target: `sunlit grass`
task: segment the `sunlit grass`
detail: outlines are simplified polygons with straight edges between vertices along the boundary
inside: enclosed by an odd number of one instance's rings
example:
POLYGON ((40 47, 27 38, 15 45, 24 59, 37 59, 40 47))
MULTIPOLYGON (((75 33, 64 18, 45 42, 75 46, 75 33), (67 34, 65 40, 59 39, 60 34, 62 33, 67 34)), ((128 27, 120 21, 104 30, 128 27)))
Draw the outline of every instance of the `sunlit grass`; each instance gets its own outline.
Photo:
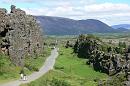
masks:
MULTIPOLYGON (((7 63, 5 67, 4 65, 4 71, 6 72, 0 73, 0 83, 3 83, 11 81, 16 80, 20 78, 20 73, 19 75, 21 68, 14 65, 9 61, 9 58, 7 58, 7 63)), ((39 69, 40 69, 40 68, 44 63, 47 57, 50 55, 51 49, 46 47, 44 51, 43 55, 40 56, 36 59, 32 59, 31 57, 28 61, 30 62, 30 65, 35 67, 39 69)), ((28 75, 34 72, 34 70, 30 70, 26 68, 24 68, 25 73, 28 75)))
POLYGON ((40 78, 28 84, 24 84, 20 86, 51 86, 46 84, 51 83, 53 83, 50 81, 54 78, 56 78, 60 80, 64 80, 71 84, 71 86, 97 86, 97 83, 99 82, 95 81, 100 79, 104 80, 108 77, 107 76, 106 74, 94 71, 89 65, 86 65, 86 60, 84 59, 79 58, 75 55, 72 52, 74 51, 70 48, 66 49, 66 48, 61 47, 59 52, 59 56, 56 61, 55 68, 55 69, 50 71, 46 74, 44 75, 40 78))
POLYGON ((88 65, 86 65, 86 60, 84 59, 79 58, 75 55, 73 54, 73 50, 71 48, 65 49, 66 48, 61 48, 60 53, 60 55, 58 59, 57 60, 55 67, 64 72, 68 74, 76 75, 87 79, 89 80, 93 80, 98 78, 99 79, 104 79, 108 76, 106 74, 94 71, 94 69, 88 65), (60 69, 61 68, 63 69, 60 69))

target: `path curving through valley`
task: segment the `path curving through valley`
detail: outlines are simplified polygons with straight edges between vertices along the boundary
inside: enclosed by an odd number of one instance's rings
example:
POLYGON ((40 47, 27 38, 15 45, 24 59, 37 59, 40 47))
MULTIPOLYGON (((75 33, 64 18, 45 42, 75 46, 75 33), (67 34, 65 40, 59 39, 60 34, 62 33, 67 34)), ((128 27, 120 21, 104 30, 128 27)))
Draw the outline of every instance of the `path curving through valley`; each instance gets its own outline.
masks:
POLYGON ((39 78, 49 71, 49 70, 53 69, 53 67, 55 63, 55 61, 58 56, 58 50, 56 47, 55 49, 51 51, 51 55, 47 58, 44 64, 40 69, 38 72, 35 72, 28 76, 28 80, 27 81, 23 81, 19 80, 8 82, 9 83, 0 84, 0 86, 19 86, 21 84, 28 83, 35 80, 39 78))

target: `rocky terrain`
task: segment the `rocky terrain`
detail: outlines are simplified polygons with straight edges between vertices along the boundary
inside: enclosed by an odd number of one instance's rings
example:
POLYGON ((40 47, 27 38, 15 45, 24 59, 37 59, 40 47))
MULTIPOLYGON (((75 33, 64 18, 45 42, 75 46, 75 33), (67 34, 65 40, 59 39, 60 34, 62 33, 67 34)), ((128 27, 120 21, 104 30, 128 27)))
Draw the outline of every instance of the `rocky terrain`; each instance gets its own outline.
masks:
POLYGON ((31 15, 26 15, 26 12, 18 8, 18 10, 13 4, 11 7, 11 12, 9 13, 7 13, 7 10, 3 8, 0 8, 0 44, 0 49, 1 53, 3 53, 9 55, 11 60, 14 64, 19 66, 23 66, 23 61, 25 57, 30 56, 28 57, 33 57, 38 55, 43 52, 43 41, 40 29, 40 27, 37 22, 35 18, 31 15))
POLYGON ((110 76, 115 77, 120 80, 116 81, 113 78, 107 81, 106 85, 103 84, 98 86, 130 86, 130 55, 130 46, 126 47, 126 45, 125 44, 121 45, 121 44, 117 46, 112 46, 111 44, 107 44, 103 42, 98 38, 90 35, 86 36, 84 35, 80 35, 74 46, 74 52, 77 54, 79 58, 84 58, 89 60, 85 63, 91 66, 96 71, 107 73, 110 76), (116 84, 118 83, 119 85, 116 84), (120 77, 122 78, 119 78, 120 77))

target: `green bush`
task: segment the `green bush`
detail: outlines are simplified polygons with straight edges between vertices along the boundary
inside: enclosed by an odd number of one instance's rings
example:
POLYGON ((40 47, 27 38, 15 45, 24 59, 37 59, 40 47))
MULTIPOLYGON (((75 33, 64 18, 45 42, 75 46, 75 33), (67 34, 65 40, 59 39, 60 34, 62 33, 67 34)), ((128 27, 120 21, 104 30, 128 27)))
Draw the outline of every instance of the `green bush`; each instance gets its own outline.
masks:
POLYGON ((54 78, 53 78, 51 82, 50 81, 50 86, 71 86, 67 81, 54 78))
POLYGON ((0 74, 1 74, 8 71, 9 67, 8 69, 7 66, 8 68, 11 63, 8 56, 4 55, 5 54, 0 54, 0 74))
POLYGON ((126 79, 125 74, 118 74, 113 76, 109 79, 110 80, 105 81, 102 86, 124 86, 124 83, 122 82, 126 81, 126 79))
POLYGON ((39 71, 39 67, 38 69, 36 66, 29 64, 25 64, 25 67, 31 71, 39 71))
POLYGON ((64 69, 64 66, 58 67, 60 66, 55 66, 55 69, 60 69, 60 70, 64 69))

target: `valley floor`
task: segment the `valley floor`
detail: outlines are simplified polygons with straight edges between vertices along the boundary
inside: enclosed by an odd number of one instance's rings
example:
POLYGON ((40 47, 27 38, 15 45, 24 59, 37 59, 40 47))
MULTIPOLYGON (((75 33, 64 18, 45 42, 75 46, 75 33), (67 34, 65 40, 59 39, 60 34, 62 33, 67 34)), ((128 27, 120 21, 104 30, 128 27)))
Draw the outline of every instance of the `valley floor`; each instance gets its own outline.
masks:
POLYGON ((38 79, 28 84, 24 84, 20 86, 60 86, 55 84, 58 83, 59 83, 63 85, 64 86, 97 86, 99 80, 106 80, 108 76, 106 74, 94 71, 89 65, 86 65, 86 60, 84 59, 77 58, 77 56, 73 54, 73 49, 69 48, 67 48, 61 47, 59 52, 59 56, 55 64, 54 69, 50 71, 45 75, 38 79))
POLYGON ((28 83, 39 78, 39 77, 43 75, 51 69, 53 68, 55 61, 56 57, 57 59, 58 54, 57 49, 53 49, 55 50, 52 50, 51 54, 46 60, 44 64, 40 69, 38 72, 35 72, 28 76, 28 80, 27 81, 19 80, 21 79, 14 81, 4 84, 1 84, 0 86, 18 86, 23 83, 28 83))
MULTIPOLYGON (((6 57, 7 59, 2 60, 5 62, 6 60, 6 63, 9 63, 5 65, 4 70, 5 72, 1 74, 0 72, 0 86, 1 86, 1 84, 13 81, 20 79, 20 73, 19 75, 21 68, 13 65, 9 60, 6 56, 5 58, 5 55, 3 55, 5 59, 6 57)), ((27 67, 32 67, 36 69, 40 69, 43 65, 47 57, 50 55, 51 49, 46 47, 44 51, 43 55, 42 55, 35 59, 31 59, 30 57, 30 59, 26 59, 25 65, 26 64, 30 65, 27 67)), ((36 71, 34 69, 30 69, 30 70, 27 68, 25 68, 24 71, 27 75, 29 75, 33 73, 34 72, 36 71)))

